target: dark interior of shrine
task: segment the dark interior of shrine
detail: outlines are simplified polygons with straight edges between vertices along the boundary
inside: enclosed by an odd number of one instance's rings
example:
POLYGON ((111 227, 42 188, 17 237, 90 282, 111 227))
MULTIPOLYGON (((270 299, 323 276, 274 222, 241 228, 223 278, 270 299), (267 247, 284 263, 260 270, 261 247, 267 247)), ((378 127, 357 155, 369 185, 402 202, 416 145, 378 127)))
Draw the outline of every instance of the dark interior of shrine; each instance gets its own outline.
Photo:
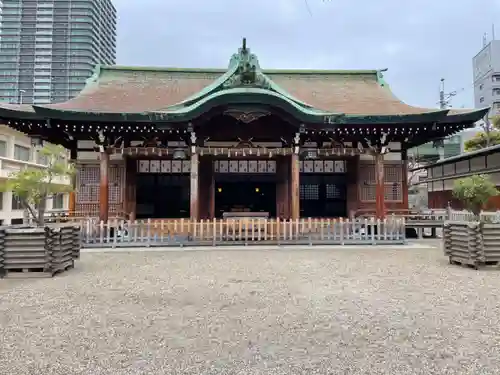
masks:
POLYGON ((274 175, 247 174, 239 173, 237 174, 216 174, 215 179, 215 217, 222 218, 224 212, 267 212, 269 217, 276 217, 276 183, 274 175))
MULTIPOLYGON (((270 217, 276 217, 276 183, 274 175, 242 174, 217 174, 215 186, 215 217, 221 218, 224 212, 267 212, 270 217)), ((188 174, 138 174, 136 199, 138 219, 155 218, 188 218, 190 213, 190 186, 188 174)), ((346 190, 345 176, 341 175, 300 174, 300 209, 301 217, 311 217, 315 218, 328 217, 347 217, 346 190)))
POLYGON ((137 219, 156 218, 189 218, 190 212, 190 178, 189 174, 137 174, 137 180, 136 201, 137 219))

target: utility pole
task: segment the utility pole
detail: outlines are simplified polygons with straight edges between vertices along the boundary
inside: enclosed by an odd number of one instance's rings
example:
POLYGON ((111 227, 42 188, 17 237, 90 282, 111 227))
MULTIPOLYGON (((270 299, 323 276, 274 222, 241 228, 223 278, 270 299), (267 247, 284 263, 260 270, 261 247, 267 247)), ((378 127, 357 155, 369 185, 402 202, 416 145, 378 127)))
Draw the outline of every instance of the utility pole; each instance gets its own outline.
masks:
POLYGON ((441 109, 447 109, 450 105, 451 98, 457 95, 457 91, 453 91, 448 93, 445 92, 445 84, 444 86, 445 79, 441 78, 440 90, 439 95, 439 104, 441 109))
MULTIPOLYGON (((451 98, 458 94, 457 93, 456 91, 455 91, 448 93, 445 92, 445 83, 444 85, 445 79, 441 78, 440 82, 439 101, 439 105, 440 109, 444 110, 450 107, 450 102, 451 98)), ((434 145, 438 150, 439 156, 439 160, 444 159, 444 140, 442 139, 438 141, 434 141, 434 145)))

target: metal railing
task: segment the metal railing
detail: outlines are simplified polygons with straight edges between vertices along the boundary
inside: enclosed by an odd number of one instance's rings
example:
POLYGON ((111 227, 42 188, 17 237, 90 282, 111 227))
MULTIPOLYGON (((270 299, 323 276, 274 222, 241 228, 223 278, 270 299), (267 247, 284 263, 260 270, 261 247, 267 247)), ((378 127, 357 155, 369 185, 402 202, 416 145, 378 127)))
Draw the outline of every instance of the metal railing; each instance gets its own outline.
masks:
POLYGON ((81 221, 79 225, 82 229, 81 237, 82 247, 133 247, 166 246, 202 246, 275 244, 279 245, 350 244, 365 244, 369 245, 388 244, 402 244, 406 242, 405 231, 405 218, 392 218, 384 220, 366 219, 345 220, 339 219, 317 219, 307 218, 296 220, 286 220, 259 218, 231 218, 194 221, 187 219, 154 219, 132 221, 118 220, 111 220, 107 222, 101 222, 90 219, 81 221))

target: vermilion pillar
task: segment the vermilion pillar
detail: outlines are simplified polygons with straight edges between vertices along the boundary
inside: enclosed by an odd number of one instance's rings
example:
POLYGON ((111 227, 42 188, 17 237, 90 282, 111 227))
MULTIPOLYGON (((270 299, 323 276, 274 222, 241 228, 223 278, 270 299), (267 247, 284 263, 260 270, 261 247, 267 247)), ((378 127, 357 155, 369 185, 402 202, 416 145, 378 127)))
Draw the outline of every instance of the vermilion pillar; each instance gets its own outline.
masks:
POLYGON ((384 164, 384 155, 379 152, 374 152, 375 164, 376 193, 376 217, 379 219, 385 219, 385 187, 384 164))
POLYGON ((291 219, 299 219, 300 217, 300 180, 299 182, 300 174, 300 168, 299 170, 300 165, 299 156, 296 152, 291 155, 291 169, 290 188, 291 210, 291 219))
POLYGON ((109 153, 105 150, 100 152, 100 183, 99 206, 99 219, 104 222, 108 221, 109 209, 109 153))

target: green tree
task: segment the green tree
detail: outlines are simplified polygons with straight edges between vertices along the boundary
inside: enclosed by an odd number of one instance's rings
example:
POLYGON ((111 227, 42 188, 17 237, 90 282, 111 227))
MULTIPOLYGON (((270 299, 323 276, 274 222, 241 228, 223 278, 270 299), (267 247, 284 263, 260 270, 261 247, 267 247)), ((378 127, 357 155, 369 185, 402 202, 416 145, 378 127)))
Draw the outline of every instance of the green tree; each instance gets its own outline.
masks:
POLYGON ((475 175, 463 178, 462 178, 455 181, 453 189, 453 196, 463 202, 466 207, 472 212, 477 215, 479 214, 481 210, 491 197, 495 196, 500 194, 499 191, 488 175, 475 175))
POLYGON ((500 144, 500 116, 496 116, 491 119, 485 118, 483 127, 483 131, 479 132, 472 138, 466 142, 464 146, 466 151, 473 151, 481 149, 487 147, 500 144))
POLYGON ((8 180, 4 183, 0 184, 0 191, 11 191, 20 201, 22 205, 28 212, 38 226, 43 226, 47 199, 52 199, 58 194, 72 191, 72 184, 61 184, 60 181, 56 181, 57 178, 67 178, 71 179, 75 172, 74 165, 60 157, 65 153, 65 149, 61 146, 47 144, 43 148, 35 148, 41 158, 45 161, 45 167, 27 167, 15 172, 11 173, 8 180))

